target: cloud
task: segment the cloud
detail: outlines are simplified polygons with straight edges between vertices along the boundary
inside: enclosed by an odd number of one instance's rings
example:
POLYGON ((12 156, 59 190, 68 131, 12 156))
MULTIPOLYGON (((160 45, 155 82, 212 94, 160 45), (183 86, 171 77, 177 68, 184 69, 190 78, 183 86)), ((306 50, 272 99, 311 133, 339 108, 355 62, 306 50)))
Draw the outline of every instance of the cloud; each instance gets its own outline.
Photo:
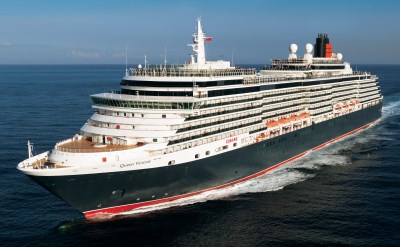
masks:
POLYGON ((112 55, 112 57, 118 57, 116 58, 125 57, 125 52, 114 52, 112 55))
POLYGON ((72 50, 70 53, 70 55, 74 57, 85 58, 101 58, 102 56, 101 54, 97 52, 83 51, 76 50, 72 50))
POLYGON ((11 46, 14 44, 10 42, 2 42, 1 41, 0 46, 11 46))

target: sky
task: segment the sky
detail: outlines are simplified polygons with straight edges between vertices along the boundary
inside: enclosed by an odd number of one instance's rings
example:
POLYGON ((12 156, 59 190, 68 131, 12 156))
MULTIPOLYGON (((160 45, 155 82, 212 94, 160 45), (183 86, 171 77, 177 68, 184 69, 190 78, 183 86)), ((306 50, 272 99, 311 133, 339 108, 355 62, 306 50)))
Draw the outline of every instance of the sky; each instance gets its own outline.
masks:
POLYGON ((296 43, 299 48, 298 55, 302 57, 306 43, 314 44, 317 33, 327 33, 333 46, 333 52, 342 52, 344 60, 357 64, 400 64, 400 0, 299 0, 295 1, 283 0, 196 0, 145 0, 139 1, 129 0, 71 0, 65 1, 43 0, 0 0, 0 64, 125 64, 125 46, 128 46, 128 64, 143 63, 145 53, 150 64, 163 64, 166 49, 168 63, 183 63, 188 60, 192 49, 186 45, 192 42, 192 35, 195 31, 197 17, 201 17, 204 33, 214 39, 206 45, 207 60, 233 60, 235 64, 268 64, 271 59, 287 58, 289 44, 296 43))

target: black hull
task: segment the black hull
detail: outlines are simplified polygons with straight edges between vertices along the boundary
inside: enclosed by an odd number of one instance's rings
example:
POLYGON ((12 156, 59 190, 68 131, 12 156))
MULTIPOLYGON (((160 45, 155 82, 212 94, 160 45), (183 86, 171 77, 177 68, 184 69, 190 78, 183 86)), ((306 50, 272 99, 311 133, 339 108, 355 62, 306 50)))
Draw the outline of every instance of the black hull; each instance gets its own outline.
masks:
POLYGON ((151 169, 98 174, 66 176, 29 176, 36 182, 78 210, 85 213, 86 217, 96 212, 119 212, 136 208, 134 206, 124 208, 123 205, 139 205, 152 204, 165 201, 172 197, 208 189, 242 179, 266 169, 352 131, 373 122, 381 117, 382 103, 374 106, 326 121, 248 146, 203 159, 177 165, 151 169), (116 211, 107 211, 107 208, 120 208, 116 211))

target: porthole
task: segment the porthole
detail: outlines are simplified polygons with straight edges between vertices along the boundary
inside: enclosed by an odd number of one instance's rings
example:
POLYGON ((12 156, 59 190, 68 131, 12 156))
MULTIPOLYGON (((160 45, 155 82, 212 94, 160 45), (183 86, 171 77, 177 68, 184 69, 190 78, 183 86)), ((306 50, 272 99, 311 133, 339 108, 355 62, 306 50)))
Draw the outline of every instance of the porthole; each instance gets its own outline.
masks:
POLYGON ((208 155, 210 154, 210 151, 206 151, 205 154, 208 155))
POLYGON ((200 156, 201 155, 197 154, 196 153, 195 158, 199 158, 200 156))

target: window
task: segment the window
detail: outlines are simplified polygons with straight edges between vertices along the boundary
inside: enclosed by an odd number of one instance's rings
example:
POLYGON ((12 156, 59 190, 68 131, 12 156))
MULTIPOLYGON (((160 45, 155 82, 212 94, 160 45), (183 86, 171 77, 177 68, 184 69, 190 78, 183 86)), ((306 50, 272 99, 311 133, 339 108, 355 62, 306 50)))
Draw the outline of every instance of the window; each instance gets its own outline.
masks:
POLYGON ((144 114, 141 114, 141 117, 144 117, 144 114))
POLYGON ((119 189, 121 190, 116 190, 112 191, 110 198, 113 199, 115 199, 122 198, 124 194, 124 189, 119 189))
POLYGON ((169 165, 174 165, 175 164, 175 160, 171 160, 173 161, 169 161, 168 164, 169 165))
POLYGON ((166 115, 164 114, 163 113, 162 118, 166 118, 166 115))
POLYGON ((210 154, 210 151, 206 151, 205 154, 208 155, 210 154))
POLYGON ((197 154, 196 153, 195 158, 199 158, 200 156, 201 155, 197 154))
POLYGON ((157 142, 157 138, 155 138, 154 137, 153 142, 157 142))
POLYGON ((233 147, 236 147, 237 145, 236 141, 233 145, 233 147))

